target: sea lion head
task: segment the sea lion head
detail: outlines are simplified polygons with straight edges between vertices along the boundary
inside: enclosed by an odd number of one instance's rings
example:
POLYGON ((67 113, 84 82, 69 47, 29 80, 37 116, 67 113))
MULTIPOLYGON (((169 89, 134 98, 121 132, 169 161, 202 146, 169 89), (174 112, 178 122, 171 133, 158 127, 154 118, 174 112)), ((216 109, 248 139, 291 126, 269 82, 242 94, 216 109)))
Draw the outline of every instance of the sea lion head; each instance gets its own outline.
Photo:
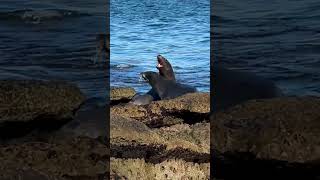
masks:
POLYGON ((155 87, 157 83, 161 78, 159 74, 155 72, 149 71, 145 71, 147 72, 142 72, 141 75, 142 78, 146 81, 153 87, 155 87))
POLYGON ((173 69, 171 65, 167 59, 160 55, 158 55, 157 58, 158 63, 157 66, 158 71, 159 69, 159 74, 164 77, 164 78, 170 80, 174 80, 175 82, 175 77, 173 69))

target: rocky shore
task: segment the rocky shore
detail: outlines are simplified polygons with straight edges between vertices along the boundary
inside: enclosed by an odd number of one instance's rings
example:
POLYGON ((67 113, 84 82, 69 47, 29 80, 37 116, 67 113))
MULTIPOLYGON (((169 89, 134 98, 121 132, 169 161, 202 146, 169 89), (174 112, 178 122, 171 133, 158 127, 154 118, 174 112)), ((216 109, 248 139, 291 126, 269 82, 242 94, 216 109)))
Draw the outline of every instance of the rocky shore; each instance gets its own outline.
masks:
POLYGON ((212 163, 216 167, 213 173, 218 178, 222 178, 231 179, 237 177, 259 179, 289 178, 298 179, 319 179, 320 155, 320 97, 282 97, 262 100, 251 100, 222 111, 212 114, 210 118, 211 122, 211 151, 213 155, 212 163))
MULTIPOLYGON (((165 179, 170 179, 174 177, 178 179, 209 179, 210 175, 209 165, 210 159, 212 168, 211 179, 232 179, 236 178, 257 179, 291 178, 308 179, 319 179, 320 155, 320 114, 320 97, 281 97, 268 99, 250 100, 223 110, 217 111, 209 115, 210 98, 208 93, 198 93, 188 94, 171 100, 157 101, 145 106, 136 106, 127 103, 135 93, 127 89, 122 89, 127 98, 116 98, 116 103, 110 108, 111 118, 111 173, 116 177, 125 177, 129 179, 150 179, 154 178, 165 179), (211 132, 209 125, 210 120, 211 132)), ((122 90, 117 88, 118 93, 122 90)))
POLYGON ((90 179, 107 179, 109 153, 106 140, 107 129, 106 122, 108 110, 105 106, 88 108, 86 98, 76 86, 72 84, 60 81, 8 80, 1 80, 0 85, 0 158, 1 163, 0 168, 0 179, 8 180, 15 179, 32 180, 30 179, 45 180, 90 179))
POLYGON ((194 93, 185 95, 171 100, 155 101, 150 104, 141 106, 135 105, 128 103, 131 98, 135 93, 131 88, 112 88, 111 91, 110 127, 111 167, 111 177, 114 179, 118 178, 135 179, 209 179, 210 157, 210 141, 209 137, 210 133, 209 117, 210 105, 210 100, 209 93, 194 93))
POLYGON ((112 179, 210 179, 210 159, 213 171, 211 179, 253 178, 258 179, 287 178, 312 179, 319 179, 320 155, 320 97, 282 97, 270 99, 251 100, 220 111, 215 112, 210 115, 210 98, 209 93, 193 93, 169 100, 155 101, 150 104, 139 106, 128 103, 136 92, 131 88, 111 88, 110 95, 110 109, 106 104, 102 105, 86 98, 76 86, 65 82, 51 81, 0 81, 0 179, 37 179, 41 180, 96 179, 109 179, 109 172, 112 179), (108 131, 110 123, 110 138, 108 131), (110 122, 107 121, 110 114, 110 122))

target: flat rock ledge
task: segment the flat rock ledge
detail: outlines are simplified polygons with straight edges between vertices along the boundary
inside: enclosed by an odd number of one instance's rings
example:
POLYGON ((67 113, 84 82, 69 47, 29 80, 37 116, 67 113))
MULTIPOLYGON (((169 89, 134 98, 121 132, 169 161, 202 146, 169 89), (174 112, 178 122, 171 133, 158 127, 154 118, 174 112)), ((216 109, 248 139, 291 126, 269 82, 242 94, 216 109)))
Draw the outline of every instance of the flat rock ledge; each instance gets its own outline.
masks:
POLYGON ((274 99, 262 100, 252 100, 220 112, 215 113, 210 117, 211 123, 211 142, 213 150, 216 154, 213 160, 221 169, 216 170, 221 173, 216 176, 226 177, 231 174, 238 176, 241 174, 246 176, 253 171, 266 177, 272 172, 276 177, 288 177, 319 178, 318 170, 320 166, 320 98, 316 97, 283 97, 274 99))
POLYGON ((146 124, 150 127, 159 127, 171 125, 179 123, 185 123, 192 124, 197 122, 201 122, 209 119, 210 105, 210 98, 209 93, 190 93, 174 99, 158 101, 155 101, 147 105, 142 106, 130 104, 125 104, 114 106, 112 106, 110 110, 111 114, 119 115, 123 117, 131 118, 142 122, 146 124))
POLYGON ((110 96, 111 104, 116 104, 122 102, 127 102, 131 100, 131 99, 136 93, 134 89, 130 87, 111 87, 110 92, 110 96))
POLYGON ((208 93, 194 93, 179 97, 174 99, 161 101, 155 101, 148 105, 141 106, 123 103, 111 107, 110 113, 111 115, 110 124, 111 130, 110 134, 111 172, 111 179, 123 178, 128 179, 139 179, 152 178, 169 179, 175 177, 179 177, 183 179, 209 179, 210 141, 210 125, 208 121, 209 117, 210 98, 208 93))

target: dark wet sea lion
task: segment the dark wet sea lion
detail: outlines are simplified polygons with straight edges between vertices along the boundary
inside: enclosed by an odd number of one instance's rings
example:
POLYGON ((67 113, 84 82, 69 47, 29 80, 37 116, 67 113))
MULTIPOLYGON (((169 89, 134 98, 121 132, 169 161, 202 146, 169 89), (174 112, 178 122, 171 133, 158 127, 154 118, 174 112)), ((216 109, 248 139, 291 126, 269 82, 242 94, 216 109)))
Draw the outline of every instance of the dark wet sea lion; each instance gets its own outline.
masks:
POLYGON ((252 73, 245 72, 227 69, 216 64, 213 68, 213 75, 212 79, 213 87, 212 92, 213 90, 213 102, 211 102, 213 105, 213 111, 224 109, 251 99, 264 99, 282 96, 283 94, 279 88, 271 81, 258 76, 252 73))
MULTIPOLYGON (((156 68, 158 69, 160 76, 161 76, 166 79, 175 81, 175 75, 172 67, 170 63, 167 59, 160 55, 158 55, 157 58, 157 63, 158 61, 156 68)), ((130 103, 138 105, 145 105, 150 103, 153 101, 160 100, 160 98, 159 96, 153 88, 146 93, 147 94, 141 95, 135 95, 130 102, 130 103)))
POLYGON ((158 74, 158 73, 150 71, 145 72, 141 73, 141 75, 152 87, 157 93, 159 96, 161 100, 168 99, 176 98, 177 97, 185 94, 188 93, 196 92, 197 91, 194 87, 182 84, 175 81, 166 79, 158 74))

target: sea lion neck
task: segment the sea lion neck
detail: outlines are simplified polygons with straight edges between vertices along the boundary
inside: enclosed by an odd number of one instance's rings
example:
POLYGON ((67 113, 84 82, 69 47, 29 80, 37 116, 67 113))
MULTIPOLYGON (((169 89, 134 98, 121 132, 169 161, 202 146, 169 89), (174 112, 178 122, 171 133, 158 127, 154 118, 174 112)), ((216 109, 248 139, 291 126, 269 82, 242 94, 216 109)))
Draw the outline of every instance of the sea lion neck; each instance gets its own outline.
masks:
POLYGON ((148 71, 141 74, 143 75, 143 76, 147 81, 151 87, 159 91, 161 88, 161 84, 163 83, 160 83, 166 80, 166 79, 158 74, 159 73, 148 71))
POLYGON ((171 65, 167 59, 160 55, 158 55, 157 58, 158 64, 157 68, 159 71, 160 76, 161 76, 166 79, 168 80, 172 80, 175 81, 176 79, 175 80, 175 75, 173 69, 171 65))

